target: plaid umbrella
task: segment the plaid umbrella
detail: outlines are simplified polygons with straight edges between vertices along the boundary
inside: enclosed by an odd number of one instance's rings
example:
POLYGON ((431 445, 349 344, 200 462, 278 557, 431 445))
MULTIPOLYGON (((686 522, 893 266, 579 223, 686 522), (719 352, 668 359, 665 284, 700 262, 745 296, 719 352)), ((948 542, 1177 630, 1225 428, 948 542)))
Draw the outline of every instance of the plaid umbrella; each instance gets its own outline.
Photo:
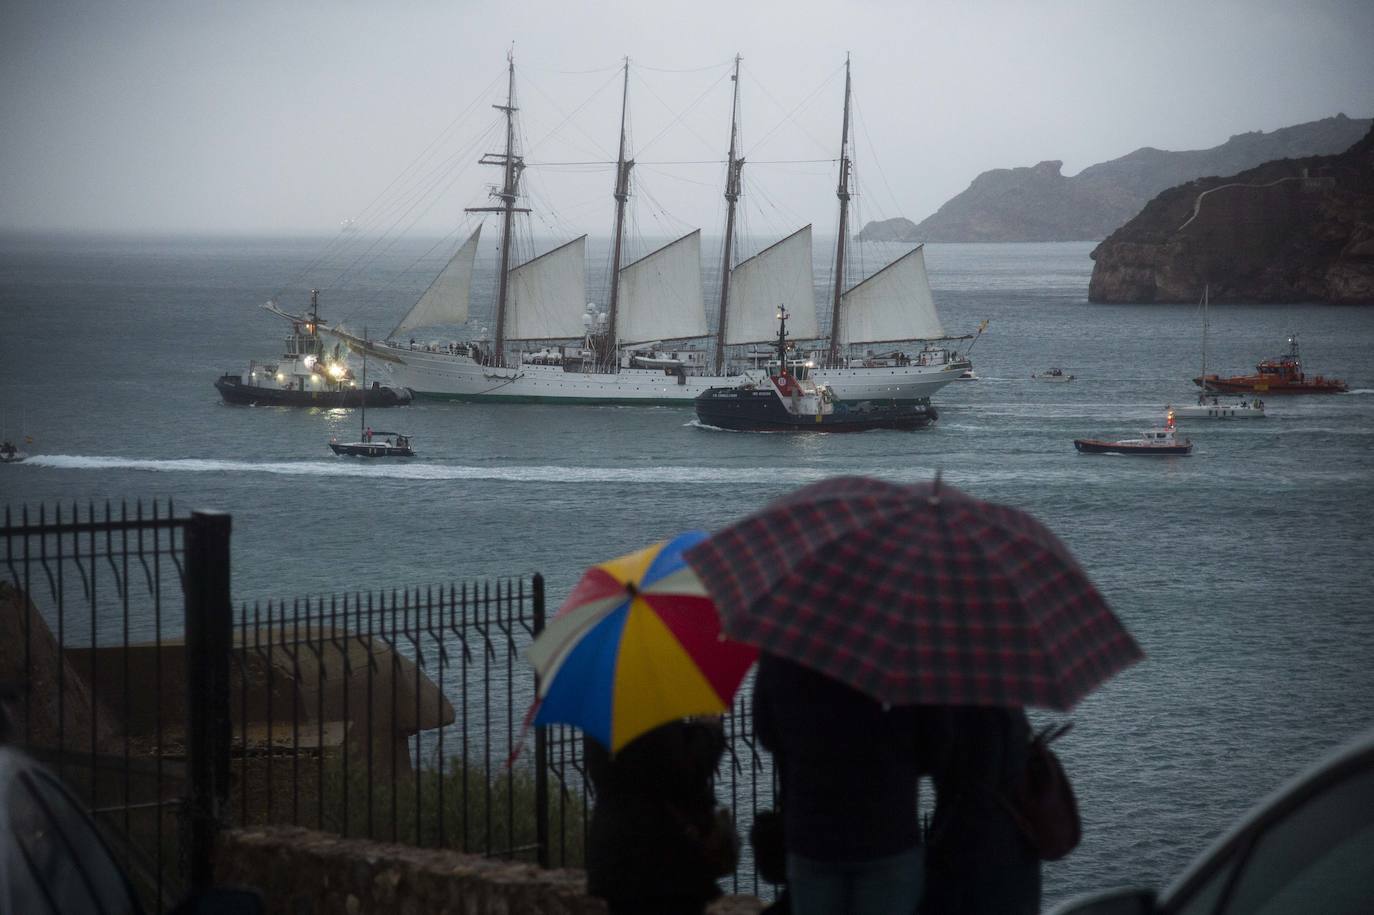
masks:
POLYGON ((727 635, 820 671, 888 703, 1043 707, 1065 711, 1102 682, 1144 655, 1064 545, 1037 520, 1016 509, 977 500, 936 480, 933 484, 900 485, 863 477, 840 477, 808 486, 721 531, 685 554, 717 603, 727 635))
POLYGON ((723 637, 715 607, 697 576, 685 563, 681 553, 707 536, 697 530, 645 549, 594 566, 585 573, 554 618, 526 652, 540 679, 534 724, 569 723, 582 728, 614 753, 639 735, 659 725, 688 716, 724 713, 758 650, 723 637))

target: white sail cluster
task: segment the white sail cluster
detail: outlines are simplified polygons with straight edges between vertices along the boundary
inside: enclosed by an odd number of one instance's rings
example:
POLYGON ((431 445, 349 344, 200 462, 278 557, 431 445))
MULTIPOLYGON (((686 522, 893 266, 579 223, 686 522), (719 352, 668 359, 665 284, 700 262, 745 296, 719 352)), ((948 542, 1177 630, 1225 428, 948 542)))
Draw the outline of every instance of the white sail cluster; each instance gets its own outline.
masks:
POLYGON ((840 326, 833 330, 841 344, 881 343, 943 338, 945 334, 932 297, 925 265, 923 246, 918 247, 853 287, 841 295, 840 326))
MULTIPOLYGON (((789 310, 789 336, 800 341, 820 337, 814 298, 812 227, 808 225, 734 266, 730 273, 725 345, 763 344, 776 338, 778 307, 789 310)), ((620 346, 707 336, 708 332, 700 272, 700 230, 696 230, 624 267, 619 274, 617 335, 620 346)), ((842 345, 937 339, 945 336, 930 290, 922 246, 916 248, 842 294, 838 338, 842 345)), ((505 335, 508 340, 576 339, 585 333, 585 234, 510 270, 505 335)), ((393 339, 416 327, 463 324, 468 318, 472 275, 481 226, 464 242, 426 292, 390 334, 393 339)))

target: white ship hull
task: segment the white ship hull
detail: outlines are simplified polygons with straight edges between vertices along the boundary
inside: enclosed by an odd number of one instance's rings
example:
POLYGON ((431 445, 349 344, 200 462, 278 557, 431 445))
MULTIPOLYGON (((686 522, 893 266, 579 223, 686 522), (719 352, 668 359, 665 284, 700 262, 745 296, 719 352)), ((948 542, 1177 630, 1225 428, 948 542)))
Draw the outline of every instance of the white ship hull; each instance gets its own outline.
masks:
MULTIPOLYGON (((614 373, 570 371, 559 365, 524 364, 508 367, 484 365, 465 354, 384 348, 387 366, 394 382, 421 396, 474 401, 692 405, 695 398, 709 388, 732 384, 738 377, 703 374, 676 374, 666 370, 625 367, 614 373)), ((946 366, 907 366, 814 369, 814 380, 830 387, 838 401, 882 400, 902 402, 926 400, 961 374, 946 366)))
POLYGON ((1266 414, 1263 405, 1255 406, 1251 401, 1233 402, 1222 401, 1175 408, 1175 413, 1179 418, 1202 419, 1239 419, 1264 418, 1266 414))

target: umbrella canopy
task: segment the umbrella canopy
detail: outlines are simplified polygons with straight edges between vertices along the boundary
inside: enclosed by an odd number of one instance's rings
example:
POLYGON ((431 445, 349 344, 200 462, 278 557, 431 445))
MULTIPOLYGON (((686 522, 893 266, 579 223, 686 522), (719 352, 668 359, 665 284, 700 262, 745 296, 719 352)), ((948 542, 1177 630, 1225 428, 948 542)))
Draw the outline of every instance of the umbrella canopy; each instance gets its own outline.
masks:
POLYGON ((724 713, 746 672, 757 657, 757 649, 724 638, 718 614, 701 581, 683 559, 683 550, 704 540, 705 532, 689 532, 667 542, 594 566, 585 573, 553 619, 526 652, 540 679, 535 724, 562 723, 577 725, 614 752, 639 735, 659 725, 687 716, 724 713))
POLYGON ((863 477, 842 477, 807 486, 695 545, 686 556, 717 602, 726 634, 834 677, 887 703, 1041 707, 1065 711, 1111 675, 1144 656, 1066 547, 1043 525, 1020 510, 981 501, 943 484, 900 485, 863 477))

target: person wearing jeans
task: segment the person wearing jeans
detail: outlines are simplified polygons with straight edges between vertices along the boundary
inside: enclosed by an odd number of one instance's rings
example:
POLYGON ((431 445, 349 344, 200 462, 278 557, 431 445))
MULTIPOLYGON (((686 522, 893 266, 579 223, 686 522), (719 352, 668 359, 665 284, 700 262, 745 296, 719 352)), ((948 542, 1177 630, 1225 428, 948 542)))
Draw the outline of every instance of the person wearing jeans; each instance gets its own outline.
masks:
POLYGON ((915 706, 887 707, 865 694, 796 663, 765 653, 760 658, 753 700, 756 733, 761 744, 772 754, 780 781, 787 859, 787 881, 795 915, 914 915, 923 891, 924 851, 920 843, 918 782, 926 767, 923 755, 923 713, 915 706))

